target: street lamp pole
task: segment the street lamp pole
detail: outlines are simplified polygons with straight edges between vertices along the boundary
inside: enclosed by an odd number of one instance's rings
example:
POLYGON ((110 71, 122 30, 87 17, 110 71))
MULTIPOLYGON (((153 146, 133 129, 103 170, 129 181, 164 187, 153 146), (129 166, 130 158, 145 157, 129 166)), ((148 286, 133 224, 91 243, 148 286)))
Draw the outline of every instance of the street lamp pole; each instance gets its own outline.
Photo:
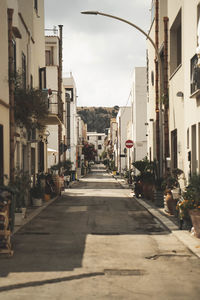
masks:
POLYGON ((160 62, 160 58, 158 50, 155 43, 154 42, 148 34, 139 27, 133 23, 129 21, 119 17, 112 15, 104 13, 97 11, 84 11, 82 12, 81 13, 81 14, 94 15, 100 15, 115 19, 116 19, 129 25, 133 27, 139 31, 144 35, 145 35, 148 40, 150 41, 154 48, 156 53, 156 56, 159 62, 160 62))
MULTIPOLYGON (((114 19, 118 20, 127 24, 133 27, 143 34, 150 42, 154 48, 155 50, 158 66, 159 74, 160 79, 161 77, 161 61, 158 49, 156 45, 149 35, 139 27, 133 23, 129 21, 119 17, 112 15, 104 13, 97 11, 84 11, 80 13, 82 14, 91 15, 100 15, 114 19)), ((160 130, 159 126, 159 117, 157 118, 156 116, 156 120, 158 123, 156 125, 158 129, 157 130, 156 143, 157 141, 157 155, 159 174, 161 175, 163 171, 162 158, 160 152, 160 145, 162 148, 162 138, 160 138, 160 135, 162 135, 162 127, 160 130), (160 144, 161 141, 161 146, 160 144)), ((161 114, 161 102, 160 105, 159 110, 157 107, 156 110, 156 114, 159 114, 159 111, 161 114)))

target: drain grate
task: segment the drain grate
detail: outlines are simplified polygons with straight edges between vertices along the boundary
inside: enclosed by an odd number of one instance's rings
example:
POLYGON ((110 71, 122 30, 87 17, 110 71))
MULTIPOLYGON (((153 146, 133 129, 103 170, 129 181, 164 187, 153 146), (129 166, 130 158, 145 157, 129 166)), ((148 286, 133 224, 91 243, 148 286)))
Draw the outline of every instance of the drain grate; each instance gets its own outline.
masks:
POLYGON ((106 275, 117 276, 140 276, 145 274, 145 271, 140 269, 105 269, 104 272, 106 275))

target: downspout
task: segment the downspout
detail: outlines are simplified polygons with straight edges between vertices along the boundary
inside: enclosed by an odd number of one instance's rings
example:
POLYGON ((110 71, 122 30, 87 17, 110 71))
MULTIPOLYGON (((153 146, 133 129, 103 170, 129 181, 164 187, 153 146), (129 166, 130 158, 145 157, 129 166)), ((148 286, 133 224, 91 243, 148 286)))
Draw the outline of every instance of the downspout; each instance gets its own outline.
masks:
POLYGON ((165 99, 164 106, 164 147, 165 151, 164 155, 165 161, 165 172, 167 169, 167 157, 169 157, 169 115, 168 117, 169 109, 169 99, 168 80, 168 23, 169 19, 168 17, 164 17, 163 19, 164 23, 164 101, 165 99))
MULTIPOLYGON (((63 123, 63 114, 62 95, 62 33, 63 25, 59 25, 59 58, 58 77, 58 108, 59 118, 63 123)), ((62 150, 60 146, 61 145, 62 135, 62 126, 60 123, 58 126, 58 162, 60 165, 61 159, 61 152, 62 150)), ((60 168, 59 170, 59 175, 60 173, 60 168)))
MULTIPOLYGON (((156 95, 155 99, 155 103, 156 121, 156 155, 158 163, 159 173, 160 176, 161 174, 161 166, 162 162, 160 160, 160 130, 159 121, 160 123, 159 114, 160 113, 159 106, 159 63, 158 58, 155 58, 155 95, 156 95)), ((155 44, 157 49, 159 49, 159 0, 156 0, 155 3, 155 44)))
POLYGON ((12 29, 13 17, 14 10, 13 9, 9 9, 7 10, 8 22, 8 54, 9 58, 8 65, 8 69, 9 75, 8 73, 9 83, 9 102, 10 108, 9 112, 10 120, 10 182, 12 183, 14 180, 14 159, 15 147, 14 143, 15 127, 14 106, 14 92, 15 88, 14 81, 14 56, 12 43, 13 35, 12 29))

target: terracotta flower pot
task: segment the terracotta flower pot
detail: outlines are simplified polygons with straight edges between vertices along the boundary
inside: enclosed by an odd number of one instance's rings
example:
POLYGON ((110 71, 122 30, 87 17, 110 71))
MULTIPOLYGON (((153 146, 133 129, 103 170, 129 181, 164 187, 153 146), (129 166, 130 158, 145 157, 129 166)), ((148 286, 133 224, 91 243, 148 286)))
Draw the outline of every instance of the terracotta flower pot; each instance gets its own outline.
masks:
POLYGON ((167 209, 170 215, 174 215, 175 207, 176 203, 174 199, 173 200, 173 196, 171 192, 172 191, 166 191, 165 196, 165 204, 166 202, 167 209))
POLYGON ((194 228, 194 233, 195 237, 200 238, 200 210, 196 209, 191 209, 190 211, 189 209, 189 213, 192 223, 192 224, 194 228))

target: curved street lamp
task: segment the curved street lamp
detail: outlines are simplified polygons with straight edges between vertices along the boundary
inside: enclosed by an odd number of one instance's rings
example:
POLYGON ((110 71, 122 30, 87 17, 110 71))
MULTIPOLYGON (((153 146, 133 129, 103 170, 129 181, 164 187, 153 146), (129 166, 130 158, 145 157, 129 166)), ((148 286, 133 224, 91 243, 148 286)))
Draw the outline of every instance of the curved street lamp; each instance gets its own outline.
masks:
MULTIPOLYGON (((159 51, 156 45, 149 35, 143 30, 139 27, 133 23, 129 21, 119 17, 112 15, 104 13, 97 11, 84 11, 80 13, 82 14, 91 15, 100 15, 114 19, 118 20, 127 24, 133 27, 142 33, 150 42, 154 48, 155 50, 158 65, 159 75, 158 75, 161 79, 161 61, 159 53, 159 51)), ((159 171, 160 175, 162 174, 163 170, 162 159, 160 151, 160 141, 162 144, 162 136, 160 138, 160 134, 161 136, 162 134, 162 130, 160 130, 159 125, 159 113, 161 110, 161 101, 159 109, 157 106, 156 111, 156 116, 157 114, 156 120, 157 126, 156 124, 158 135, 156 138, 157 142, 157 156, 159 171)))
POLYGON ((160 62, 160 58, 158 49, 157 49, 156 45, 149 35, 139 27, 133 23, 129 21, 119 17, 112 15, 104 13, 97 11, 85 11, 81 12, 81 14, 94 15, 100 15, 115 19, 116 19, 127 24, 128 24, 133 27, 139 31, 144 35, 145 35, 148 40, 150 41, 154 48, 156 53, 156 56, 159 62, 160 62))

